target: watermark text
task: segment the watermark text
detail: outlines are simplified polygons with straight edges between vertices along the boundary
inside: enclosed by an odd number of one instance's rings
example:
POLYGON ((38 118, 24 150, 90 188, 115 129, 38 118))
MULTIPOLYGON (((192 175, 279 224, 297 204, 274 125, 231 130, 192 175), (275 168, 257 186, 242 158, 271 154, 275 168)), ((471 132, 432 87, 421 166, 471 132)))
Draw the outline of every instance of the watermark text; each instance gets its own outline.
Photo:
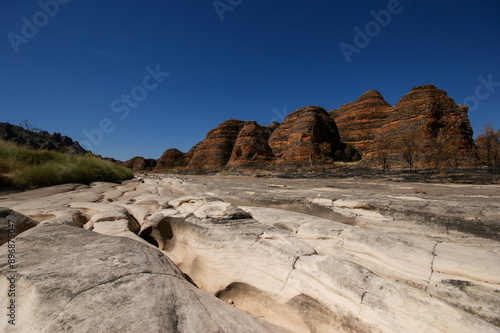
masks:
POLYGON ((8 281, 8 288, 7 292, 8 302, 7 311, 8 323, 15 326, 16 316, 16 279, 17 275, 16 266, 17 263, 16 258, 16 246, 15 242, 16 230, 16 222, 8 219, 7 234, 8 234, 7 249, 8 254, 7 257, 8 270, 6 276, 8 281))
MULTIPOLYGON (((110 108, 112 112, 118 114, 118 118, 121 120, 125 120, 129 115, 131 109, 136 109, 139 105, 139 103, 145 100, 149 92, 157 88, 170 73, 161 71, 158 63, 155 68, 148 66, 145 69, 147 73, 143 78, 141 84, 134 86, 128 94, 122 93, 120 97, 115 99, 111 102, 110 108)), ((86 150, 91 150, 102 143, 105 134, 111 134, 116 128, 113 122, 110 118, 102 118, 99 122, 96 128, 89 130, 84 129, 82 132, 86 139, 79 142, 86 150)))
POLYGON ((33 14, 31 20, 24 15, 21 19, 22 25, 19 34, 10 31, 7 36, 15 53, 18 54, 20 50, 19 47, 22 44, 28 44, 30 40, 38 34, 39 30, 47 25, 50 19, 54 17, 59 13, 60 5, 64 5, 70 2, 70 0, 41 0, 37 2, 41 9, 33 14))
POLYGON ((353 40, 353 45, 346 42, 341 42, 339 46, 348 64, 352 62, 351 58, 353 54, 360 54, 362 50, 370 44, 372 39, 376 37, 381 33, 382 29, 388 27, 392 20, 392 17, 401 13, 404 8, 399 0, 389 0, 387 4, 387 9, 383 9, 377 12, 371 9, 370 14, 374 19, 366 23, 363 30, 358 26, 353 27, 355 34, 353 40))
POLYGON ((214 0, 212 4, 221 22, 224 21, 224 15, 226 12, 230 12, 234 11, 235 7, 239 6, 243 1, 244 0, 214 0))
POLYGON ((493 81, 492 74, 489 74, 487 78, 485 78, 481 75, 477 77, 479 84, 475 87, 474 95, 470 95, 465 98, 463 103, 469 107, 469 111, 476 111, 479 107, 480 101, 484 101, 490 98, 491 96, 496 90, 500 86, 500 82, 493 81))

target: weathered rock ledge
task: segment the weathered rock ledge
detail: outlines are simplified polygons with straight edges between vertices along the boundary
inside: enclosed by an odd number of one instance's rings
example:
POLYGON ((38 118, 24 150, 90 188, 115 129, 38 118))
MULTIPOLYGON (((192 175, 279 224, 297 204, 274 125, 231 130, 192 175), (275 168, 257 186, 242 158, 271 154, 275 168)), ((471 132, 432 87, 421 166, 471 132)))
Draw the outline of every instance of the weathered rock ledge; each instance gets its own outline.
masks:
MULTIPOLYGON (((66 185, 0 197, 0 223, 17 220, 16 255, 18 259, 16 289, 17 320, 15 328, 20 332, 60 332, 69 330, 87 332, 149 331, 208 332, 433 332, 500 332, 500 301, 499 186, 411 184, 349 180, 298 180, 154 175, 117 184, 66 185)), ((0 249, 0 293, 7 296, 8 282, 7 247, 5 243, 0 249)), ((3 317, 0 326, 3 330, 11 329, 3 317)), ((7 307, 8 298, 1 296, 0 307, 7 307)))

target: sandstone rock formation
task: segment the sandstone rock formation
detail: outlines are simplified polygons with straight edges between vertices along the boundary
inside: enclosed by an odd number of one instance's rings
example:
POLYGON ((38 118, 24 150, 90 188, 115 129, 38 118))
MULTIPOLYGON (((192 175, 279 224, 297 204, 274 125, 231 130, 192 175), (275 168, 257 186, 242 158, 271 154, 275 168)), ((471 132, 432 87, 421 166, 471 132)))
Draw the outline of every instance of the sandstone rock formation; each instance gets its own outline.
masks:
POLYGON ((382 150, 387 150, 387 158, 394 167, 405 167, 407 162, 403 156, 405 150, 411 150, 416 164, 420 163, 423 167, 431 167, 424 165, 432 159, 434 164, 442 162, 444 168, 446 160, 455 160, 446 167, 459 164, 467 165, 474 159, 473 150, 472 129, 467 116, 467 107, 463 105, 458 105, 443 91, 432 85, 423 85, 412 89, 407 95, 403 96, 395 106, 391 107, 378 92, 372 90, 365 93, 355 102, 347 103, 332 113, 337 123, 342 139, 353 144, 357 148, 363 150, 363 165, 368 166, 380 165, 379 156, 382 150))
POLYGON ((166 170, 170 170, 179 167, 185 167, 190 161, 186 158, 186 154, 174 148, 166 150, 162 155, 156 162, 155 171, 159 172, 163 172, 166 170))
MULTIPOLYGON (((0 196, 8 214, 22 214, 37 223, 16 237, 19 260, 17 287, 20 331, 79 331, 152 330, 201 331, 236 331, 347 332, 360 331, 383 332, 500 332, 500 295, 500 242, 498 186, 418 184, 340 180, 298 180, 227 177, 179 177, 148 175, 121 184, 93 183, 89 186, 71 184, 0 196), (265 324, 247 316, 244 311, 264 320, 265 324)), ((6 293, 6 244, 0 248, 0 293, 6 293)), ((0 298, 0 306, 5 306, 8 298, 0 298)))
POLYGON ((278 122, 274 121, 272 123, 267 126, 267 129, 272 133, 280 124, 278 122))
POLYGON ((345 104, 334 110, 327 112, 320 107, 310 106, 298 109, 286 116, 281 125, 275 122, 266 127, 261 126, 254 121, 227 120, 208 132, 205 138, 185 154, 173 148, 166 150, 154 168, 152 162, 147 165, 139 161, 127 161, 125 165, 137 170, 142 169, 155 172, 178 171, 183 167, 187 172, 201 173, 228 170, 323 167, 330 168, 334 166, 334 161, 358 161, 363 154, 362 167, 380 167, 381 155, 385 159, 386 167, 405 168, 409 162, 427 168, 470 166, 474 160, 472 130, 468 119, 466 106, 457 104, 443 91, 432 85, 425 85, 414 88, 393 107, 375 90, 366 91, 356 101, 345 104), (410 148, 413 161, 408 162, 403 154, 410 148))
POLYGON ((269 144, 275 156, 279 157, 278 163, 291 166, 298 165, 311 165, 315 162, 319 162, 330 163, 334 160, 343 160, 348 159, 352 156, 345 156, 345 145, 341 142, 338 129, 334 121, 323 108, 312 106, 301 108, 287 115, 279 127, 277 127, 269 139, 269 144))
MULTIPOLYGON (((432 154, 435 147, 431 146, 433 142, 446 142, 450 148, 456 148, 455 153, 465 160, 469 159, 473 144, 472 136, 473 132, 464 107, 458 105, 443 91, 432 85, 424 85, 413 89, 406 95, 401 98, 393 109, 384 126, 381 127, 374 142, 391 141, 392 146, 395 153, 409 146, 405 141, 408 137, 415 136, 419 142, 416 148, 416 154, 423 157, 428 154, 432 154)), ((375 143, 367 153, 367 162, 375 155, 375 143)))
POLYGON ((276 125, 268 127, 263 127, 259 125, 254 121, 247 121, 241 130, 234 145, 231 156, 226 167, 235 169, 242 168, 268 168, 272 167, 272 162, 274 155, 268 143, 269 138, 276 125))
POLYGON ((361 95, 356 101, 345 104, 332 112, 336 123, 339 129, 341 140, 346 143, 350 143, 362 151, 367 151, 370 146, 383 125, 387 122, 387 119, 392 110, 391 105, 385 101, 378 91, 374 90, 370 90, 361 95))
POLYGON ((241 129, 244 127, 245 122, 240 120, 230 119, 220 124, 215 128, 208 132, 203 141, 199 143, 188 165, 187 169, 193 171, 210 171, 219 170, 225 167, 231 156, 235 142, 241 129))
MULTIPOLYGON (((197 173, 213 172, 222 170, 292 168, 332 167, 334 161, 358 161, 361 157, 358 152, 363 152, 362 167, 379 167, 383 158, 384 167, 403 168, 410 166, 434 169, 473 165, 475 159, 471 125, 468 119, 466 106, 457 104, 443 91, 432 85, 425 85, 414 88, 392 108, 375 89, 365 92, 356 101, 348 103, 328 112, 321 108, 310 106, 298 109, 286 116, 282 124, 275 122, 264 128, 254 121, 227 120, 208 132, 205 138, 186 153, 173 149, 167 149, 157 161, 137 157, 125 162, 114 161, 137 171, 179 171, 184 167, 186 172, 197 173)), ((69 138, 58 133, 35 132, 5 123, 0 123, 0 137, 39 149, 58 150, 70 153, 84 154, 88 153, 69 138)))
POLYGON ((199 173, 218 171, 225 169, 233 170, 252 169, 272 169, 277 166, 284 167, 306 167, 330 164, 334 161, 354 160, 359 159, 356 151, 347 149, 345 144, 341 142, 335 121, 331 119, 324 109, 317 107, 305 107, 290 113, 281 124, 274 122, 265 128, 254 121, 245 122, 232 119, 225 121, 209 132, 204 139, 185 154, 175 149, 168 149, 157 162, 156 173, 187 165, 185 171, 199 173))
POLYGON ((158 162, 154 159, 144 159, 146 158, 136 156, 124 162, 119 163, 121 164, 121 165, 131 169, 136 172, 141 171, 149 171, 153 170, 156 166, 158 162))

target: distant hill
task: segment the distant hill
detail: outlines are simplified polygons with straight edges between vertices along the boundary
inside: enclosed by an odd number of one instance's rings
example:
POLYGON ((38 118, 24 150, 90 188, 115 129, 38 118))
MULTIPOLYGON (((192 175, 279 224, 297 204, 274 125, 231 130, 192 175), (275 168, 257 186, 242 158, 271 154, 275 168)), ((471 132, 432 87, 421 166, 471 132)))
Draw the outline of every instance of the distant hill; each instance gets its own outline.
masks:
POLYGON ((63 136, 57 132, 50 134, 46 131, 41 131, 32 127, 27 122, 23 122, 26 128, 8 123, 0 123, 0 139, 14 143, 20 146, 23 146, 30 149, 55 151, 73 155, 85 155, 91 151, 83 149, 78 142, 73 140, 67 136, 63 136))

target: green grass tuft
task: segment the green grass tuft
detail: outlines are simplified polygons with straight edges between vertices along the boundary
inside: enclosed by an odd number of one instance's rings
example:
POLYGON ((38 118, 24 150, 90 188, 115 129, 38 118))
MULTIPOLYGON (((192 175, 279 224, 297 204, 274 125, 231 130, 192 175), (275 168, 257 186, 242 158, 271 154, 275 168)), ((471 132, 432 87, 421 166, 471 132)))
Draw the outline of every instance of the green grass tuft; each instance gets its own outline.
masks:
POLYGON ((12 143, 0 140, 0 187, 13 187, 21 189, 28 189, 46 186, 56 185, 66 183, 79 183, 88 184, 95 181, 113 181, 124 180, 133 178, 133 172, 129 169, 101 159, 92 155, 81 156, 79 155, 69 155, 52 151, 44 151, 32 150, 20 147, 12 143))

